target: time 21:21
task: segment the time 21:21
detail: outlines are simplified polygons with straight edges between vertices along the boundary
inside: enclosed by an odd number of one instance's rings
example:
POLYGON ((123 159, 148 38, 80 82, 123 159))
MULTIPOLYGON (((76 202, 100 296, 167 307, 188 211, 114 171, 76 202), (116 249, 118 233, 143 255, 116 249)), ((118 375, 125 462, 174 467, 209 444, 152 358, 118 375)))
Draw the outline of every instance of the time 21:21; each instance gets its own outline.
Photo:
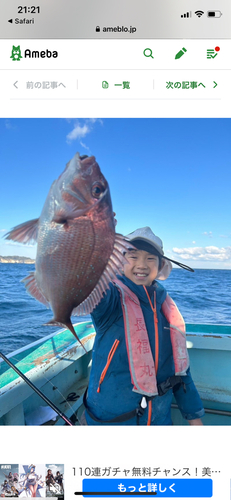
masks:
POLYGON ((40 13, 40 6, 18 6, 18 14, 25 14, 29 13, 31 14, 40 13))

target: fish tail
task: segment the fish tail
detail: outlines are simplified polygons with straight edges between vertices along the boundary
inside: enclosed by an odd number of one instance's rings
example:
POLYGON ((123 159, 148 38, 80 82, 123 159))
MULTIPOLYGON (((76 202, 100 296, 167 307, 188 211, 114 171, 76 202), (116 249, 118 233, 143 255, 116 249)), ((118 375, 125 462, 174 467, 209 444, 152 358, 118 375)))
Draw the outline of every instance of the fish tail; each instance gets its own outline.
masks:
POLYGON ((46 323, 46 325, 53 326, 60 326, 68 328, 81 345, 86 353, 88 353, 87 352, 84 346, 79 338, 76 333, 72 324, 70 320, 68 320, 64 323, 65 322, 60 322, 54 319, 52 319, 52 320, 46 323))
POLYGON ((87 353, 87 352, 84 346, 81 341, 77 335, 71 322, 72 321, 70 321, 66 323, 67 328, 69 329, 81 345, 86 353, 87 353))

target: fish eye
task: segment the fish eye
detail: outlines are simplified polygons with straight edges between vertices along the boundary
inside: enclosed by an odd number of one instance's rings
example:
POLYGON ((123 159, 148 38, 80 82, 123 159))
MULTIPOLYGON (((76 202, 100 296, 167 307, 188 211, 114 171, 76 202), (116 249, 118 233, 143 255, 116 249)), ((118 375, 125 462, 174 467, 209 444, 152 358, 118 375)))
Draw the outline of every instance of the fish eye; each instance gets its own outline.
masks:
POLYGON ((92 191, 91 189, 92 195, 93 197, 98 199, 105 190, 104 186, 103 185, 99 183, 95 183, 92 187, 92 191))

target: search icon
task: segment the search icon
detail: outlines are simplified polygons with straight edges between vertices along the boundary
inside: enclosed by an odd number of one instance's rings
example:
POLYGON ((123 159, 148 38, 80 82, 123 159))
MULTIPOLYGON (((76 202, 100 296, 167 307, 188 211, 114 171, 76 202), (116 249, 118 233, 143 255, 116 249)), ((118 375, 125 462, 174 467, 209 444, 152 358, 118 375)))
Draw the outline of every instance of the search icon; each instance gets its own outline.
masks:
POLYGON ((144 49, 143 53, 145 57, 152 57, 154 59, 153 55, 152 54, 152 49, 148 48, 144 49), (149 51, 149 53, 146 52, 149 51))

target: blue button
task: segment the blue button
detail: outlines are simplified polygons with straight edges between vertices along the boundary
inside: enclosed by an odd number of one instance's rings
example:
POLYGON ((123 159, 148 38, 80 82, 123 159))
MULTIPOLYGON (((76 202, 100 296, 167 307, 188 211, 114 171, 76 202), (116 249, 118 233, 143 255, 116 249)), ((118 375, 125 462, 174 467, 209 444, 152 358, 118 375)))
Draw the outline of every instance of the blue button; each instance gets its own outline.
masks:
POLYGON ((213 480, 208 478, 204 479, 158 479, 154 478, 144 479, 83 479, 83 496, 97 496, 132 497, 147 496, 156 498, 161 497, 173 497, 177 498, 181 497, 188 498, 211 498, 213 494, 213 480))

